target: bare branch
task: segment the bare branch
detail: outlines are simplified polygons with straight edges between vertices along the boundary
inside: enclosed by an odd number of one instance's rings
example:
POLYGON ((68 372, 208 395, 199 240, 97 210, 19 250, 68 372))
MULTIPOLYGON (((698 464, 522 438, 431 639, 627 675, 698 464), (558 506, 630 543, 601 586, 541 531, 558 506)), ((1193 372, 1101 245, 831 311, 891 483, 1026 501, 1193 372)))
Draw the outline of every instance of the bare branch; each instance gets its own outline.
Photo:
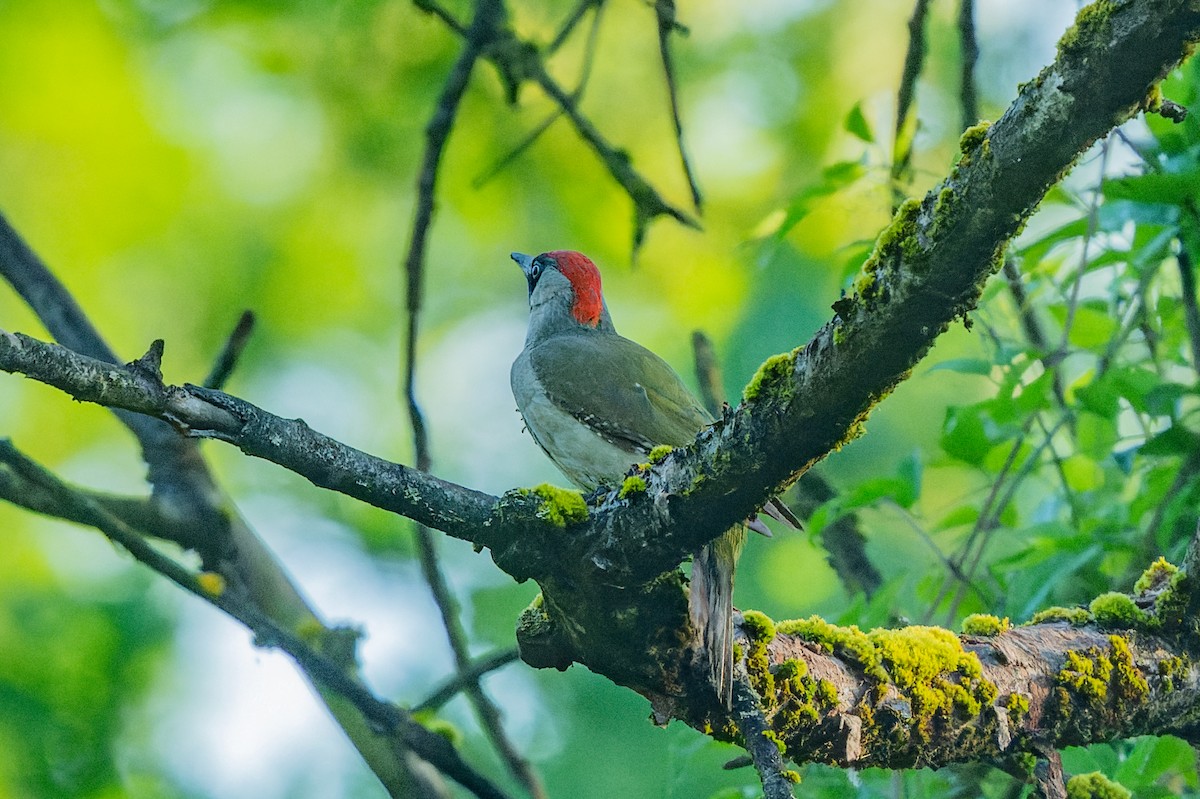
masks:
POLYGON ((672 34, 682 29, 676 21, 676 10, 674 0, 656 0, 654 5, 658 26, 659 53, 668 94, 677 147, 683 172, 688 183, 694 207, 699 210, 703 203, 702 196, 683 142, 683 134, 673 62, 670 50, 670 38, 672 34))
POLYGON ((961 68, 960 91, 960 105, 962 116, 962 126, 964 130, 976 124, 979 119, 978 103, 974 72, 979 54, 975 31, 974 14, 974 0, 959 0, 958 26, 960 46, 961 68))
POLYGON ((139 534, 88 497, 75 491, 16 450, 8 439, 0 439, 0 461, 22 481, 35 487, 61 511, 61 516, 95 527, 139 561, 185 590, 232 616, 254 632, 256 645, 277 647, 289 654, 305 672, 319 683, 349 700, 386 735, 396 737, 398 741, 482 799, 505 799, 505 794, 463 761, 448 740, 414 722, 404 711, 375 697, 355 678, 346 673, 346 664, 338 662, 275 623, 234 587, 205 586, 201 577, 150 546, 139 534))
POLYGON ((241 356, 244 349, 254 328, 255 316, 252 311, 246 310, 241 315, 233 330, 230 334, 211 371, 204 381, 203 385, 208 388, 222 390, 241 356))
POLYGON ((921 72, 926 51, 924 27, 930 0, 916 0, 908 25, 909 31, 909 43, 897 96, 897 107, 893 147, 891 172, 894 210, 907 195, 902 186, 910 177, 913 145, 917 124, 917 116, 913 106, 916 84, 921 72))
POLYGON ((477 684, 481 678, 490 672, 498 669, 518 659, 520 653, 515 649, 506 649, 475 659, 467 668, 459 670, 435 690, 424 700, 412 708, 414 713, 429 710, 436 710, 448 702, 457 694, 473 684, 477 684))
MULTIPOLYGON (((417 398, 416 385, 417 348, 426 256, 426 246, 435 206, 435 191, 439 165, 472 70, 503 18, 504 10, 500 0, 477 0, 474 19, 466 34, 464 47, 446 79, 432 119, 426 129, 427 141, 417 188, 418 199, 409 250, 405 261, 408 320, 405 339, 404 392, 413 435, 417 469, 428 472, 432 462, 425 419, 417 398)), ((430 528, 417 522, 414 531, 423 574, 438 607, 457 668, 462 673, 471 667, 468 637, 460 619, 460 607, 442 572, 437 553, 437 545, 430 528)), ((504 730, 499 709, 485 693, 477 679, 466 685, 466 693, 488 738, 509 769, 535 799, 543 799, 546 794, 533 768, 508 738, 504 730)))

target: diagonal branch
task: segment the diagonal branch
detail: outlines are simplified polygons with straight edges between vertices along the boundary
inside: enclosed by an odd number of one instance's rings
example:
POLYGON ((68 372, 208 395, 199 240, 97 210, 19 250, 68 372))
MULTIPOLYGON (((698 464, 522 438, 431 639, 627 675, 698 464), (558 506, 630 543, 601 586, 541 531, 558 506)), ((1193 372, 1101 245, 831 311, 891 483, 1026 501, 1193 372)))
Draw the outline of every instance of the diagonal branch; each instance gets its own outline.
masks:
MULTIPOLYGON (((205 582, 202 578, 148 544, 141 535, 88 496, 68 486, 18 451, 7 439, 0 439, 0 485, 18 483, 39 495, 45 504, 39 509, 96 528, 142 563, 188 592, 206 601, 240 622, 254 632, 256 645, 276 647, 286 652, 319 686, 333 691, 353 704, 384 735, 396 738, 395 742, 412 751, 458 782, 481 799, 505 799, 505 794, 465 762, 445 738, 424 728, 401 709, 376 697, 356 679, 345 672, 344 665, 290 631, 284 629, 264 614, 238 588, 205 582)), ((419 790, 421 786, 412 783, 407 790, 419 790)))

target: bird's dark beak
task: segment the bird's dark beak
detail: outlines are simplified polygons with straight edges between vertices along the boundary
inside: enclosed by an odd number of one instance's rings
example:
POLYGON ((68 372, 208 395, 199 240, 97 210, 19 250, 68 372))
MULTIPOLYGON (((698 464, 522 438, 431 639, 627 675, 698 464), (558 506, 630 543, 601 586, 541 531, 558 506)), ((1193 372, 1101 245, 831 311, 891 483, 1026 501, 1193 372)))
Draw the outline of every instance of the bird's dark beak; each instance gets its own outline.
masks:
POLYGON ((532 273, 532 264, 535 256, 514 252, 509 255, 521 268, 526 278, 530 294, 532 294, 536 279, 532 273))
POLYGON ((510 253, 510 258, 518 264, 526 275, 528 275, 533 261, 533 256, 517 252, 510 253))

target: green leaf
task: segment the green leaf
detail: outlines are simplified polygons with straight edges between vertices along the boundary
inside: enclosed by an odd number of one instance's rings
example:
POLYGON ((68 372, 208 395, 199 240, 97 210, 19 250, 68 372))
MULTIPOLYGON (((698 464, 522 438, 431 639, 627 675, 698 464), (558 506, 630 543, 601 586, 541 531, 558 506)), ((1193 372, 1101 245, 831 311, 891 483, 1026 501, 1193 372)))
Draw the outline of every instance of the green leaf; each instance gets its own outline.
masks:
POLYGON ((1113 199, 1103 203, 1097 210, 1097 228, 1102 231, 1113 232, 1120 231, 1129 221, 1141 225, 1170 226, 1177 224, 1179 217, 1179 206, 1165 204, 1150 204, 1128 200, 1113 199))
POLYGON ((1082 238, 1087 233, 1087 219, 1077 218, 1048 231, 1037 238, 1022 242, 1017 252, 1022 256, 1034 262, 1041 261, 1054 246, 1069 240, 1082 238))
POLYGON ((967 505, 963 505, 953 510, 941 519, 933 528, 936 531, 940 531, 968 525, 974 525, 979 517, 979 509, 975 507, 967 505))
POLYGON ((1068 338, 1071 344, 1084 349, 1099 349, 1107 345, 1117 331, 1120 322, 1105 307, 1090 303, 1077 306, 1068 338))
POLYGON ((1095 379, 1093 372, 1083 375, 1073 388, 1074 396, 1084 408, 1100 416, 1111 417, 1115 415, 1119 406, 1120 393, 1114 384, 1110 371, 1099 379, 1095 379))
POLYGON ((1188 455, 1200 448, 1200 436, 1179 424, 1175 424, 1151 438, 1139 448, 1140 454, 1151 456, 1167 456, 1188 455))
POLYGON ((827 197, 839 191, 860 178, 865 174, 865 167, 857 161, 843 161, 832 164, 823 171, 821 181, 804 189, 790 201, 783 220, 772 234, 775 238, 782 238, 793 228, 808 215, 814 205, 814 201, 827 197))
POLYGON ((1104 181, 1103 192, 1106 198, 1131 200, 1141 203, 1151 203, 1181 206, 1195 200, 1200 193, 1200 169, 1193 168, 1182 172, 1151 172, 1138 176, 1104 181))
POLYGON ((895 497, 898 504, 905 508, 909 508, 915 503, 921 492, 924 465, 919 452, 914 452, 899 464, 897 471, 899 477, 906 488, 895 497))
POLYGON ((976 465, 980 463, 992 447, 986 432, 985 425, 978 405, 947 408, 940 443, 942 450, 951 456, 968 463, 976 465))
POLYGON ((1082 453, 1075 453, 1062 461, 1062 468, 1067 485, 1071 490, 1081 492, 1093 490, 1102 486, 1104 482, 1104 473, 1102 467, 1093 459, 1082 453))
POLYGON ((1113 775, 1115 780, 1138 791, 1139 796, 1147 794, 1161 777, 1170 772, 1182 775, 1191 774, 1190 784, 1194 786, 1196 782, 1195 752, 1185 741, 1169 736, 1147 736, 1136 740, 1113 775))
POLYGON ((1126 399, 1135 409, 1141 412, 1149 412, 1148 401, 1150 393, 1160 385, 1161 379, 1156 373, 1147 369, 1138 367, 1127 367, 1112 370, 1113 384, 1122 397, 1126 399))
POLYGON ((907 503, 901 502, 900 497, 911 495, 912 491, 911 485, 901 478, 892 476, 885 476, 863 481, 844 495, 840 508, 843 512, 875 504, 878 500, 886 498, 891 499, 905 507, 911 506, 911 499, 907 503))
POLYGON ((1118 440, 1118 433, 1113 416, 1103 415, 1084 410, 1079 413, 1076 420, 1076 436, 1080 450, 1098 461, 1110 455, 1118 440))
POLYGON ((846 130, 864 142, 873 144, 875 141, 875 137, 870 125, 863 112, 861 101, 858 101, 850 110, 846 117, 844 124, 846 130))
POLYGON ((1150 389, 1145 396, 1145 405, 1148 413, 1155 415, 1170 415, 1174 413, 1180 399, 1194 393, 1192 387, 1176 383, 1161 383, 1150 389))
POLYGON ((933 365, 928 371, 932 372, 939 371, 950 371, 965 374, 990 375, 994 366, 993 362, 987 359, 963 357, 944 360, 933 365))

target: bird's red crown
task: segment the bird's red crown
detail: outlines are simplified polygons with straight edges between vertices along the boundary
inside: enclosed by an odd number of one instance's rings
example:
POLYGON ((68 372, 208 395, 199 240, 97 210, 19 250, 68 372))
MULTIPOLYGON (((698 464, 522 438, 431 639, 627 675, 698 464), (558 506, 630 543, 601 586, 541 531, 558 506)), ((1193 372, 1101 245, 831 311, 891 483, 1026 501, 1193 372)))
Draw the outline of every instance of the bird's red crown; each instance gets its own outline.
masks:
POLYGON ((591 327, 596 327, 599 323, 603 307, 600 271, 587 256, 575 251, 560 250, 547 253, 555 259, 558 269, 571 282, 575 295, 575 300, 572 306, 572 314, 579 323, 591 327))

